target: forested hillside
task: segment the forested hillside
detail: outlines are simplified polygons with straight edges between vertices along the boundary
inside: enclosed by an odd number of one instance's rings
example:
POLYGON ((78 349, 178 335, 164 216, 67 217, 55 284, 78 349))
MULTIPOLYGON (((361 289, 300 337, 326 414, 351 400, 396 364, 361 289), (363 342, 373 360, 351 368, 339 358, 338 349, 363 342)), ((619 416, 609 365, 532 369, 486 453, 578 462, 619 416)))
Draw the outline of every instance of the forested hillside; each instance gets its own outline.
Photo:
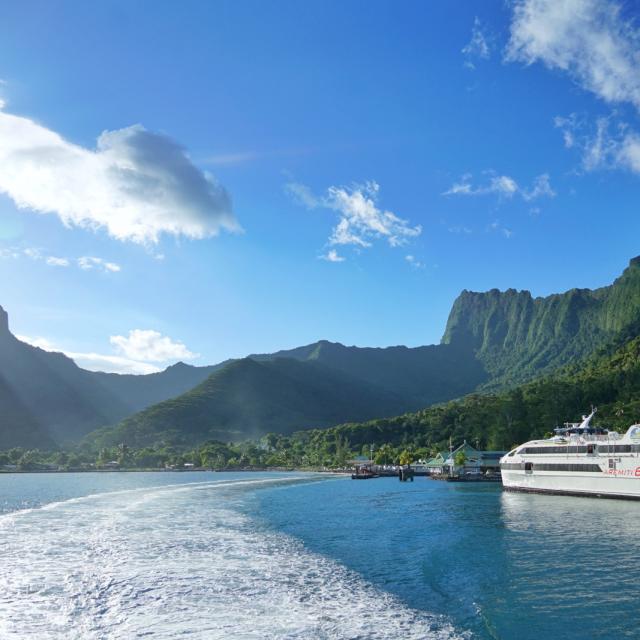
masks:
MULTIPOLYGON (((325 341, 274 354, 253 356, 238 368, 234 362, 217 371, 204 384, 178 398, 150 408, 110 430, 106 441, 151 444, 155 441, 195 443, 209 437, 232 442, 273 431, 285 435, 297 429, 331 426, 357 416, 388 417, 395 407, 399 414, 477 392, 463 401, 439 406, 403 417, 379 422, 396 430, 391 439, 414 439, 416 426, 434 444, 446 437, 464 435, 500 449, 529 434, 533 428, 564 419, 585 409, 599 398, 573 400, 578 387, 569 389, 563 398, 565 378, 555 376, 543 383, 540 399, 533 398, 535 385, 513 389, 518 384, 583 361, 614 341, 623 349, 635 338, 640 320, 640 260, 636 258, 612 285, 595 290, 576 290, 535 300, 529 292, 463 292, 454 304, 441 345, 410 349, 403 347, 376 349, 349 347, 325 341), (538 404, 535 419, 522 409, 528 401, 538 404), (334 382, 315 389, 318 372, 334 382), (297 361, 295 375, 281 376, 285 361, 290 370, 297 361), (483 397, 479 394, 503 389, 511 392, 483 397), (271 365, 262 370, 248 363, 271 365)), ((355 436, 360 444, 364 426, 355 436)))
POLYGON ((131 446, 149 446, 160 442, 181 445, 192 445, 211 439, 230 441, 259 437, 271 431, 287 434, 301 427, 326 427, 343 421, 345 416, 355 419, 364 419, 382 415, 394 415, 405 404, 404 399, 316 362, 304 362, 283 358, 258 362, 249 357, 231 363, 213 374, 204 382, 180 397, 162 402, 125 420, 114 429, 105 429, 91 435, 89 440, 101 446, 111 446, 121 442, 131 446))
POLYGON ((0 306, 0 447, 22 446, 29 447, 38 442, 40 446, 71 445, 96 428, 117 423, 125 417, 150 405, 185 392, 206 378, 216 367, 194 367, 179 363, 159 373, 147 375, 120 375, 88 371, 78 367, 73 360, 61 353, 46 351, 21 341, 10 332, 7 313, 0 306))
POLYGON ((463 292, 453 305, 443 339, 443 343, 471 349, 487 371, 487 380, 481 388, 498 390, 550 372, 566 364, 585 358, 636 322, 640 316, 640 258, 634 258, 624 272, 612 285, 595 290, 576 289, 542 298, 533 298, 528 291, 509 290, 505 292, 494 290, 485 293, 463 292))
POLYGON ((632 424, 640 421, 640 335, 626 342, 624 334, 580 366, 571 366, 555 374, 498 394, 473 394, 462 399, 393 418, 337 426, 331 429, 301 432, 294 435, 295 446, 316 458, 335 451, 336 443, 343 449, 359 451, 373 443, 378 447, 385 445, 396 448, 440 450, 448 448, 450 437, 456 445, 464 440, 483 448, 502 450, 508 449, 533 437, 541 437, 566 421, 576 421, 594 405, 598 408, 596 423, 624 432, 632 424))
MULTIPOLYGON (((322 341, 291 350, 253 356, 208 367, 194 367, 179 363, 160 373, 143 376, 126 376, 84 371, 63 354, 48 353, 19 341, 9 331, 5 312, 0 313, 0 373, 5 386, 0 401, 0 432, 5 442, 28 447, 38 432, 44 441, 65 445, 80 441, 90 431, 101 428, 96 441, 152 445, 159 441, 189 445, 211 438, 234 442, 273 431, 284 434, 311 427, 329 427, 349 421, 383 417, 415 411, 430 421, 430 440, 439 442, 443 433, 464 431, 487 443, 503 446, 522 435, 518 393, 530 394, 535 386, 515 387, 547 375, 543 384, 554 386, 561 397, 566 379, 553 374, 564 367, 580 364, 614 341, 622 350, 640 334, 640 258, 636 258, 612 285, 595 290, 577 289, 539 299, 524 291, 463 292, 454 303, 441 344, 422 347, 360 348, 322 341), (477 429, 470 429, 477 417, 456 418, 452 426, 447 420, 448 410, 465 412, 470 405, 488 413, 477 429), (461 402, 428 408, 470 394, 476 394, 461 402), (499 396, 479 396, 493 391, 499 396)), ((584 407, 557 405, 549 388, 537 412, 542 424, 585 410, 591 402, 602 402, 593 396, 584 407)), ((418 418, 412 418, 406 427, 411 434, 418 418)))

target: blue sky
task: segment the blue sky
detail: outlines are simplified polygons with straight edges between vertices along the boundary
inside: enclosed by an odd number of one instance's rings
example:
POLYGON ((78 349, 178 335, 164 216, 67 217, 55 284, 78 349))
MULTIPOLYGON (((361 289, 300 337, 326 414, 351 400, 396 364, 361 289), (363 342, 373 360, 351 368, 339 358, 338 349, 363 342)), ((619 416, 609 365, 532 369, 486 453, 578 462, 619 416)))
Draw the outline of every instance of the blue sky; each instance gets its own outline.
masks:
POLYGON ((323 338, 361 346, 420 345, 439 341, 452 302, 462 289, 530 289, 534 295, 608 284, 639 251, 637 202, 640 189, 640 30, 633 4, 585 0, 525 0, 517 2, 234 2, 3 3, 0 40, 0 302, 10 314, 11 330, 37 344, 69 352, 82 366, 119 371, 153 371, 179 359, 198 364, 301 345, 323 338))

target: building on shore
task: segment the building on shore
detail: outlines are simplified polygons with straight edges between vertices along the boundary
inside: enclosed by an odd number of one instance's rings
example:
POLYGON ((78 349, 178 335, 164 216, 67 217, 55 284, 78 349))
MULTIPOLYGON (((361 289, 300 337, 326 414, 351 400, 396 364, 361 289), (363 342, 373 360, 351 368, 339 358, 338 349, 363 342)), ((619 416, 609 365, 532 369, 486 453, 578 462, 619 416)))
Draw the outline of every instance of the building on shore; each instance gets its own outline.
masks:
POLYGON ((430 475, 439 475, 444 473, 444 468, 445 462, 448 456, 449 456, 449 452, 445 451, 444 452, 440 452, 434 457, 427 461, 426 465, 427 473, 430 475))
POLYGON ((465 441, 458 447, 448 452, 439 453, 427 463, 430 475, 443 475, 452 476, 490 474, 498 473, 500 469, 499 459, 507 452, 501 451, 486 451, 478 450, 465 441))

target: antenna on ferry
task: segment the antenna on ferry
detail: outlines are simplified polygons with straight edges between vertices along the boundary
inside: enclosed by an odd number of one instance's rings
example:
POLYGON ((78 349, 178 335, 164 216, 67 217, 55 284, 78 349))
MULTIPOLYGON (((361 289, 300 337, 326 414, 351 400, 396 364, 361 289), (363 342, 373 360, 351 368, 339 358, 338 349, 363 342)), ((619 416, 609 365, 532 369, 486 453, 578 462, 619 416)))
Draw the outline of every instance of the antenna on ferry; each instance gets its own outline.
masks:
POLYGON ((596 408, 592 406, 592 410, 590 414, 587 416, 582 416, 583 420, 581 424, 580 423, 579 428, 586 428, 588 427, 590 422, 597 411, 597 408, 596 408))

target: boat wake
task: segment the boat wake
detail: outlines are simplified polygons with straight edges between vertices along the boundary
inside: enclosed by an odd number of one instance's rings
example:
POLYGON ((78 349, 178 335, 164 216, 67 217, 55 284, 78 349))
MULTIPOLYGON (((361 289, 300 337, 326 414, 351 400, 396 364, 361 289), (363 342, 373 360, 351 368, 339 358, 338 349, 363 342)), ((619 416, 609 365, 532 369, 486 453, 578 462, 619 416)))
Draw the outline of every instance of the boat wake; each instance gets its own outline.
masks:
POLYGON ((299 478, 197 483, 122 491, 82 497, 0 517, 0 545, 3 568, 0 593, 0 637, 7 640, 27 637, 71 639, 158 637, 277 639, 368 639, 399 637, 406 639, 462 638, 444 619, 408 608, 332 559, 307 551, 299 541, 269 529, 246 512, 247 500, 255 489, 308 481, 299 478))

